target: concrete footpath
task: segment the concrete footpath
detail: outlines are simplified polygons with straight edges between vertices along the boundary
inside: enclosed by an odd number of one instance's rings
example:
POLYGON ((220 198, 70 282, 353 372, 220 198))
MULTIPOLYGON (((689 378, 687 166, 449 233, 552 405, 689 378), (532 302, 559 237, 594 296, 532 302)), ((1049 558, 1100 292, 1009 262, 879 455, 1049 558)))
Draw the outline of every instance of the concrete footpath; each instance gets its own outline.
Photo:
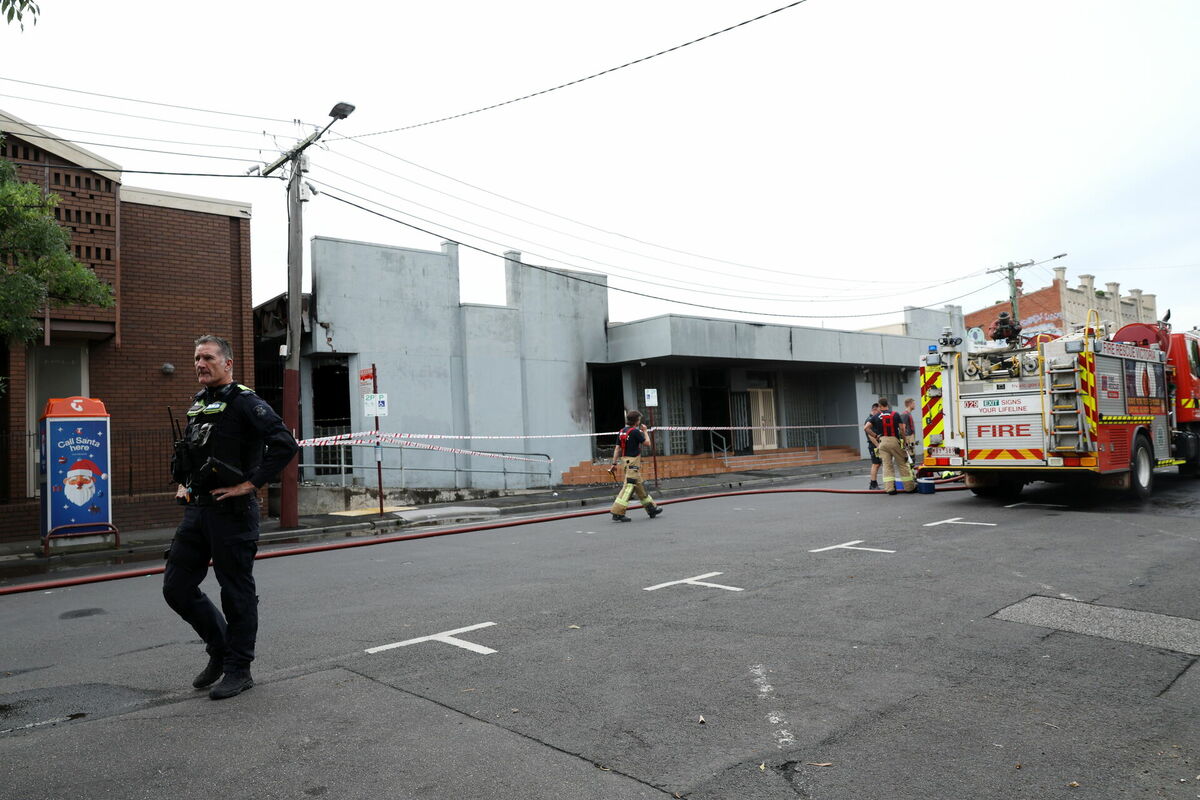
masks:
MULTIPOLYGON (((377 509, 301 516, 299 527, 282 529, 277 518, 262 520, 260 548, 336 539, 400 533, 405 528, 454 523, 482 522, 508 515, 554 514, 609 506, 619 486, 615 481, 609 484, 552 487, 548 489, 522 490, 492 498, 391 509, 380 516, 377 509)), ((120 532, 121 547, 100 543, 80 546, 43 556, 40 540, 34 532, 27 540, 0 544, 0 585, 10 585, 39 579, 49 574, 108 565, 130 565, 158 560, 174 533, 174 526, 120 532)), ((654 499, 663 501, 701 494, 762 488, 777 484, 821 481, 836 477, 863 475, 864 488, 871 463, 863 461, 662 479, 656 488, 654 481, 646 481, 654 499)))

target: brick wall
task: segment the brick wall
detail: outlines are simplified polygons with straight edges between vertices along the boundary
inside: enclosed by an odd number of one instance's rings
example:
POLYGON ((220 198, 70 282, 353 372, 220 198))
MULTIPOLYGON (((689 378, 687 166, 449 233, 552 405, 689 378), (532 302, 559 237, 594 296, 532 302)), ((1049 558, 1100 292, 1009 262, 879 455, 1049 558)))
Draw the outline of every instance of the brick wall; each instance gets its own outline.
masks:
MULTIPOLYGON (((116 288, 114 309, 78 308, 52 310, 53 319, 113 322, 117 335, 88 343, 90 395, 103 400, 112 418, 111 474, 115 524, 124 529, 176 523, 178 516, 167 471, 169 438, 168 405, 180 419, 198 387, 191 368, 194 338, 209 332, 229 339, 235 351, 234 379, 252 386, 253 362, 249 219, 120 201, 120 187, 106 177, 62 162, 52 155, 27 147, 18 151, 20 176, 62 196, 60 222, 70 230, 72 252, 116 288), (174 364, 174 374, 163 374, 164 363, 174 364)), ((0 407, 0 441, 7 435, 4 469, 0 469, 0 541, 20 541, 37 538, 37 507, 27 496, 24 443, 20 436, 26 432, 26 352, 15 345, 7 350, 8 395, 0 407)), ((14 136, 7 151, 12 161, 14 136)))
MULTIPOLYGON (((1022 324, 1028 334, 1053 327, 1062 333, 1063 317, 1057 280, 1052 285, 1027 294, 1023 293, 1018 296, 1018 305, 1022 324)), ((965 328, 980 327, 987 335, 1002 311, 1011 313, 1011 306, 1006 300, 990 307, 972 312, 964 316, 965 328)))

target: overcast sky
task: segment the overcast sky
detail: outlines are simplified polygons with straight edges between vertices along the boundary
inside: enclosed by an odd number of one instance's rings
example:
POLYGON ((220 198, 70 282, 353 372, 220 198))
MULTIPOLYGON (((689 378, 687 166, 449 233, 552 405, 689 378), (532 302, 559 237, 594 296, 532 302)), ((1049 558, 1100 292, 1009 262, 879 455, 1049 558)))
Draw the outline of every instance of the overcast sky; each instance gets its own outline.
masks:
MULTIPOLYGON (((0 108, 134 170, 241 174, 308 134, 338 100, 358 106, 311 150, 311 180, 322 193, 305 205, 304 233, 436 250, 445 236, 493 253, 520 249, 528 262, 610 274, 610 285, 653 297, 610 292, 610 317, 617 322, 669 312, 853 329, 899 321, 904 305, 960 304, 968 312, 1008 296, 990 268, 1063 254, 1071 286, 1085 273, 1158 295, 1160 315, 1170 306, 1177 329, 1200 324, 1200 1, 1008 0, 811 0, 695 44, 571 86, 458 119, 377 135, 517 98, 633 61, 780 8, 786 0, 415 2, 348 4, 264 0, 232 5, 44 0, 37 25, 0 27, 0 108), (243 115, 222 116, 29 85, 18 81, 243 115), (331 193, 437 233, 424 233, 337 202, 331 193)), ((286 289, 286 191, 281 180, 169 176, 125 173, 124 183, 252 203, 254 301, 261 302, 286 289)), ((463 297, 468 302, 503 303, 501 259, 463 247, 463 297)), ((1050 283, 1052 263, 1020 272, 1028 290, 1050 283)), ((180 276, 181 295, 193 296, 197 276, 180 276)))

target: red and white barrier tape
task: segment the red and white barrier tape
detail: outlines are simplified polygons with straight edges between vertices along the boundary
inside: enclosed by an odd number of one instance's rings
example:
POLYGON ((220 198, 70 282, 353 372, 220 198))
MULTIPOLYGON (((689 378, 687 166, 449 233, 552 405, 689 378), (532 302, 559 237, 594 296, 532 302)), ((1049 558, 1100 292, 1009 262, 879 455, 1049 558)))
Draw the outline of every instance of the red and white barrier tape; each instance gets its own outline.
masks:
MULTIPOLYGON (((305 439, 299 442, 300 447, 345 444, 374 444, 377 436, 382 441, 404 443, 413 440, 518 440, 592 438, 619 435, 620 431, 589 433, 525 435, 488 435, 395 433, 365 431, 305 439)), ((798 430, 848 428, 859 429, 857 423, 836 425, 770 426, 659 426, 648 429, 652 432, 661 431, 713 431, 798 430)))
POLYGON ((408 441, 391 434, 381 433, 377 434, 373 431, 354 434, 347 434, 336 437, 336 441, 331 441, 332 437, 304 440, 297 443, 301 446, 353 445, 373 446, 385 443, 393 443, 402 447, 464 455, 477 456, 500 459, 543 463, 544 459, 527 457, 516 455, 495 453, 448 447, 421 442, 408 441))
POLYGON ((862 429, 860 425, 853 424, 842 424, 838 425, 814 425, 772 426, 659 426, 649 430, 653 431, 716 431, 797 430, 844 428, 862 429))
MULTIPOLYGON (((390 441, 421 440, 518 440, 580 438, 590 438, 619 435, 619 430, 607 433, 554 434, 544 435, 476 435, 393 433, 379 432, 378 436, 390 441)), ((375 430, 312 438, 297 442, 301 446, 319 446, 335 444, 362 443, 353 440, 365 438, 372 438, 377 435, 375 430)))

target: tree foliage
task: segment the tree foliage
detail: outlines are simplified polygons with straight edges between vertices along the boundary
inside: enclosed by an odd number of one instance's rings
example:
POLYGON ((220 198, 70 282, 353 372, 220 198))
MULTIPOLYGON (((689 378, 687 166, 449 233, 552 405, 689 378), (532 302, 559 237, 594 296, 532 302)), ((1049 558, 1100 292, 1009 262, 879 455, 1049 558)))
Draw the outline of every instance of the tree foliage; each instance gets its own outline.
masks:
POLYGON ((0 0, 0 16, 3 16, 9 25, 16 21, 24 31, 24 21, 27 16, 34 25, 41 12, 36 0, 0 0))
POLYGON ((57 195, 44 195, 36 184, 20 181, 11 162, 0 159, 0 341, 10 338, 23 342, 35 339, 41 330, 38 318, 48 302, 53 307, 76 305, 110 307, 115 304, 111 287, 102 281, 86 266, 74 259, 69 251, 69 233, 53 219, 53 209, 58 203, 57 195))

